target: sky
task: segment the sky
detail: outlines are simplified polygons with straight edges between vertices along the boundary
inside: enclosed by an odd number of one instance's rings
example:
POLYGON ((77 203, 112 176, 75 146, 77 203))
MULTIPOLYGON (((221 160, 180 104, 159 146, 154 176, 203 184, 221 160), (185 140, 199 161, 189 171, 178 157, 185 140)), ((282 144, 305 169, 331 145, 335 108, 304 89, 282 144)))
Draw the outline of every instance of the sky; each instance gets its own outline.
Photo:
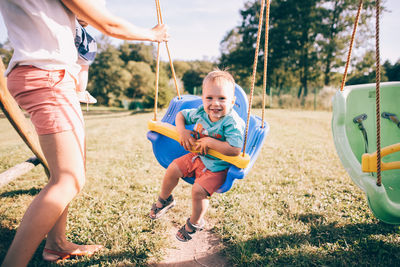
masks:
MULTIPOLYGON (((227 32, 240 24, 241 17, 239 11, 247 0, 160 0, 162 12, 163 22, 169 26, 171 38, 168 45, 170 50, 171 55, 174 60, 200 60, 205 59, 212 60, 218 58, 220 54, 220 43, 227 32)), ((398 29, 400 22, 400 0, 386 0, 385 5, 390 12, 383 13, 380 30, 381 38, 380 45, 381 59, 383 63, 387 59, 393 63, 400 59, 399 44, 400 46, 400 35, 398 29)), ((121 17, 138 26, 149 28, 153 27, 157 22, 155 6, 155 1, 131 0, 108 0, 106 6, 112 13, 121 17)), ((7 33, 3 22, 0 15, 0 42, 4 42, 7 38, 7 33)), ((163 44, 161 51, 163 60, 168 59, 165 47, 163 44)), ((95 36, 99 35, 98 31, 92 28, 88 28, 89 32, 95 36)), ((112 38, 116 45, 120 42, 116 39, 112 38)))

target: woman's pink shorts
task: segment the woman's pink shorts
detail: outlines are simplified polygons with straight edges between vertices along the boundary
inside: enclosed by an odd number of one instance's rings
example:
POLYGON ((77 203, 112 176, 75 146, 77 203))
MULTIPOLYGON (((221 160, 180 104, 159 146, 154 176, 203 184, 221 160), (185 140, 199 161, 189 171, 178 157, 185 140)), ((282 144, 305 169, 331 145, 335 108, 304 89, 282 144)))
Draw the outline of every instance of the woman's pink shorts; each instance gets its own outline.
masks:
POLYGON ((30 114, 32 122, 36 129, 38 135, 52 134, 70 130, 74 130, 79 135, 80 139, 84 137, 84 122, 80 104, 77 97, 75 80, 66 70, 45 70, 30 66, 16 66, 8 76, 7 85, 10 92, 20 106, 30 114))
POLYGON ((227 169, 222 171, 216 172, 212 172, 206 168, 204 164, 198 155, 194 153, 189 153, 172 161, 178 166, 182 173, 184 177, 195 177, 194 183, 198 184, 202 187, 211 195, 215 192, 222 186, 225 181, 227 174, 227 169))

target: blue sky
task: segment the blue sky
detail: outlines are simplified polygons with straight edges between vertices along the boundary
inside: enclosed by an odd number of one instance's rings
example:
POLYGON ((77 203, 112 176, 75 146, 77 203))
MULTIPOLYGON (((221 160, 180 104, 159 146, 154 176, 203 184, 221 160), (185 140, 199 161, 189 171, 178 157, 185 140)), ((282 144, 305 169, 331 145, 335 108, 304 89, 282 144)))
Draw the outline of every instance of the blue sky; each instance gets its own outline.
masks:
MULTIPOLYGON (((239 9, 243 7, 246 0, 170 0, 166 1, 160 0, 164 22, 170 27, 171 39, 169 43, 170 52, 173 59, 189 60, 200 59, 213 59, 219 57, 219 44, 226 32, 238 25, 240 21, 239 9)), ((396 0, 386 0, 385 5, 390 12, 384 14, 381 23, 381 42, 380 42, 382 62, 388 58, 394 64, 400 57, 399 47, 400 41, 400 35, 398 29, 400 22, 400 1, 396 0)), ((107 6, 111 12, 126 19, 134 24, 143 27, 151 27, 156 24, 155 1, 131 0, 107 0, 107 6)), ((0 42, 4 42, 7 37, 6 30, 2 21, 0 22, 0 42)), ((165 45, 163 46, 162 53, 163 58, 166 59, 165 45)), ((96 30, 89 29, 95 36, 99 34, 96 30)))

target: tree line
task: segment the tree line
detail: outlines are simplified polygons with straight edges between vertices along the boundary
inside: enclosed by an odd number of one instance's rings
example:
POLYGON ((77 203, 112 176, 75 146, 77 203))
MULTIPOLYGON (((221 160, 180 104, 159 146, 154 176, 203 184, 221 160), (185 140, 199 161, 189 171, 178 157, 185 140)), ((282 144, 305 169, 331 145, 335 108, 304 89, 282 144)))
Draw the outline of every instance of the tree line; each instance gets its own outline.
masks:
MULTIPOLYGON (((307 96, 310 88, 321 88, 325 86, 336 86, 340 85, 349 48, 350 39, 358 7, 359 0, 311 0, 307 1, 287 0, 273 0, 270 9, 268 53, 264 51, 265 26, 262 31, 260 50, 260 63, 268 54, 267 92, 272 87, 277 94, 296 93, 298 98, 307 96)), ((242 18, 239 26, 232 29, 225 35, 221 43, 221 56, 219 64, 230 68, 235 74, 241 84, 248 86, 251 68, 254 58, 254 54, 260 9, 260 1, 248 1, 240 12, 242 18)), ((350 71, 346 84, 370 83, 375 81, 375 56, 374 48, 375 20, 374 15, 375 1, 364 0, 355 41, 355 46, 357 53, 353 52, 350 71)), ((383 63, 382 81, 400 80, 400 60, 393 65, 388 61, 383 63)), ((262 85, 263 64, 259 64, 257 85, 262 85)))
MULTIPOLYGON (((338 86, 341 81, 354 21, 358 6, 359 0, 311 0, 307 1, 287 0, 276 0, 271 2, 270 12, 268 54, 264 50, 265 26, 262 31, 259 62, 267 55, 267 94, 272 90, 278 95, 291 94, 301 98, 306 97, 310 89, 320 89, 326 86, 338 86)), ((99 104, 110 106, 129 106, 133 108, 152 107, 154 103, 155 73, 155 46, 150 44, 125 42, 114 46, 108 37, 101 36, 98 41, 98 54, 90 67, 88 89, 98 100, 99 104)), ((217 66, 230 71, 241 86, 247 91, 250 86, 260 10, 260 0, 247 1, 240 11, 241 23, 227 32, 220 42, 221 57, 214 61, 201 60, 193 61, 174 61, 174 67, 180 89, 191 94, 200 94, 202 81, 206 74, 217 66)), ((356 52, 352 57, 350 72, 346 84, 374 83, 375 77, 374 31, 374 1, 365 0, 355 41, 356 52)), ((160 62, 158 103, 160 107, 167 106, 170 100, 176 93, 169 62, 160 62)), ((393 64, 387 61, 382 64, 382 81, 400 80, 400 60, 393 64)), ((12 50, 7 42, 0 44, 0 55, 6 65, 11 58, 12 50)), ((256 85, 259 91, 262 83, 263 64, 258 63, 256 85)))

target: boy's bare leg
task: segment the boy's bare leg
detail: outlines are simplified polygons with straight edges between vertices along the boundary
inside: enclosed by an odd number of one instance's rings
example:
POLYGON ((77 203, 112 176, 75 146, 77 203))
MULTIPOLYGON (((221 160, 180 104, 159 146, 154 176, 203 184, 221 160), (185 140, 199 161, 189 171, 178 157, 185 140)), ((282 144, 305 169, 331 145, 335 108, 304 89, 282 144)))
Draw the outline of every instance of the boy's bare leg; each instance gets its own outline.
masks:
MULTIPOLYGON (((209 204, 209 195, 207 191, 202 187, 199 184, 195 183, 192 188, 192 213, 190 217, 190 223, 196 225, 201 225, 203 222, 203 218, 208 208, 209 204)), ((193 230, 186 224, 185 223, 185 228, 188 233, 191 233, 193 230)), ((185 239, 181 232, 178 231, 177 236, 178 234, 181 239, 185 239)))
MULTIPOLYGON (((64 227, 67 215, 67 206, 83 187, 85 181, 84 158, 84 154, 81 141, 77 138, 77 134, 71 130, 59 133, 39 136, 40 143, 45 156, 48 162, 51 176, 49 182, 34 199, 28 208, 23 218, 13 241, 5 258, 2 266, 26 266, 39 244, 50 231, 57 225, 64 227)), ((59 233, 65 235, 65 229, 59 233)), ((64 239, 65 236, 59 236, 58 239, 64 239)))
MULTIPOLYGON (((160 194, 160 198, 166 200, 171 194, 173 190, 177 185, 179 181, 179 180, 183 175, 181 171, 177 165, 173 162, 168 166, 168 167, 165 174, 163 179, 162 186, 160 194)), ((157 199, 156 205, 159 209, 160 208, 164 205, 159 201, 157 199)), ((154 218, 155 214, 153 210, 150 211, 150 216, 154 218)))
MULTIPOLYGON (((190 218, 190 222, 193 224, 201 224, 203 220, 203 218, 208 208, 209 204, 209 195, 207 191, 202 187, 199 184, 195 183, 192 188, 192 213, 190 218)), ((191 231, 191 229, 186 228, 186 230, 191 231)))
MULTIPOLYGON (((177 185, 179 181, 179 180, 183 175, 181 171, 177 165, 173 162, 168 166, 168 167, 165 174, 162 185, 160 196, 163 199, 167 199, 171 194, 173 190, 177 185)), ((160 207, 162 206, 161 203, 157 202, 157 206, 160 207)))

